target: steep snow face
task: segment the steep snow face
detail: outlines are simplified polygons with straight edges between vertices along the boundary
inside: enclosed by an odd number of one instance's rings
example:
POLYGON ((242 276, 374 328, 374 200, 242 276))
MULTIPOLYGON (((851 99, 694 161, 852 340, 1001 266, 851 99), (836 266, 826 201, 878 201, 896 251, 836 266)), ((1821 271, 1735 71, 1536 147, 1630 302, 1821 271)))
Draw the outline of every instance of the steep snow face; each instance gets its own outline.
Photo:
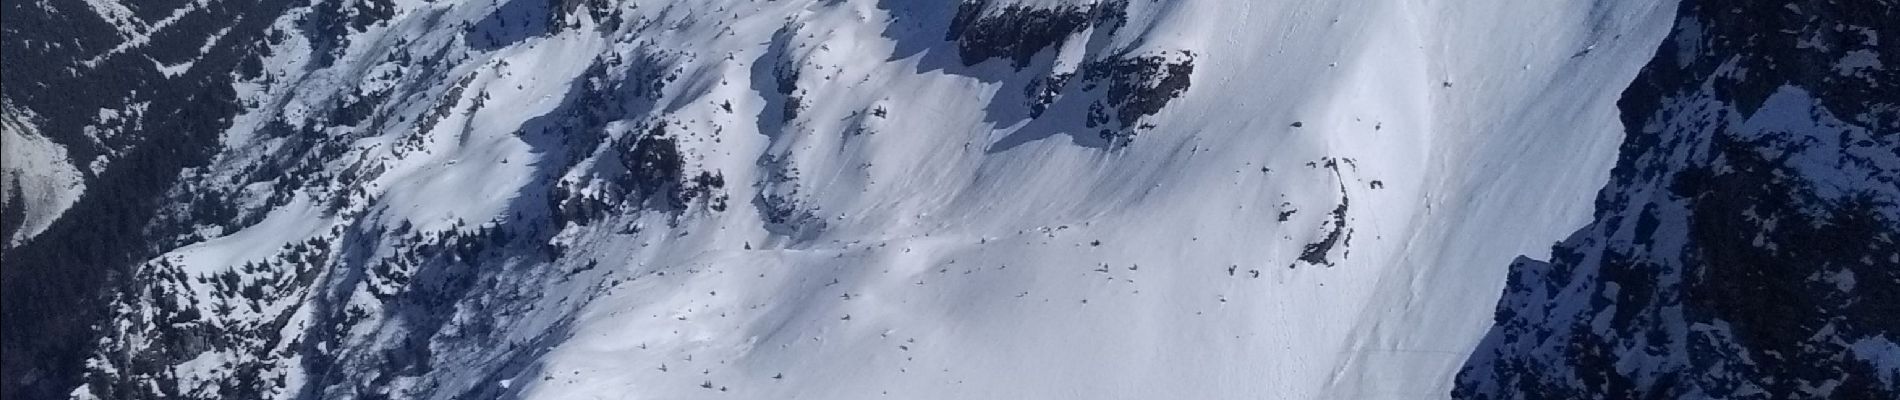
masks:
POLYGON ((1508 259, 1540 248, 1587 219, 1587 194, 1604 180, 1620 127, 1612 100, 1665 32, 1672 6, 1653 1, 1517 2, 1300 1, 1261 3, 1110 1, 447 1, 320 1, 278 18, 265 51, 233 68, 239 113, 208 166, 188 168, 171 197, 190 200, 158 223, 189 228, 179 247, 140 265, 118 299, 74 397, 480 397, 1017 398, 1345 398, 1442 396, 1484 329, 1508 259))
POLYGON ((1900 336, 1900 167, 1900 70, 1888 66, 1900 61, 1900 13, 1890 4, 1807 1, 1784 3, 1689 1, 1682 5, 1672 34, 1620 102, 1628 135, 1609 185, 1599 193, 1594 221, 1554 248, 1551 260, 1520 259, 1511 265, 1509 286, 1497 307, 1497 323, 1458 378, 1458 398, 1520 398, 1527 392, 1559 398, 1900 398, 1900 336))
POLYGON ((68 162, 65 148, 41 135, 32 121, 34 116, 28 111, 17 109, 6 103, 4 115, 0 115, 0 148, 6 152, 0 161, 0 200, 0 232, 5 235, 4 247, 12 247, 39 234, 72 205, 83 191, 84 183, 79 171, 68 162))

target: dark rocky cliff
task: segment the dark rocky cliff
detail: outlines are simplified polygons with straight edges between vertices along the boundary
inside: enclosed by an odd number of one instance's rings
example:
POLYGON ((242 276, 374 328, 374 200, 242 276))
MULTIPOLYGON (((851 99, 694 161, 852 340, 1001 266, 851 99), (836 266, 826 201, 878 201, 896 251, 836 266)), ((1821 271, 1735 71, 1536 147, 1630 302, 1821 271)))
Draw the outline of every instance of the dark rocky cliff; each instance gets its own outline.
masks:
POLYGON ((1900 68, 1900 3, 1889 1, 1744 2, 1691 0, 1682 4, 1672 33, 1619 102, 1627 134, 1609 184, 1599 194, 1593 222, 1554 247, 1549 262, 1522 258, 1514 264, 1492 328, 1459 375, 1455 398, 1900 398, 1900 261, 1900 68))

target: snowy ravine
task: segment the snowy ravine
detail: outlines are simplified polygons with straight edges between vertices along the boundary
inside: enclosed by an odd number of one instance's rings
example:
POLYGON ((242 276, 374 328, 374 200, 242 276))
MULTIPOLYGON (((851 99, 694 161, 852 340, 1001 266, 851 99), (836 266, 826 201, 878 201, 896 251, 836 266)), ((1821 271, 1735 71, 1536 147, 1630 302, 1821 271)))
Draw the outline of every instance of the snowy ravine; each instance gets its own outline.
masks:
POLYGON ((1509 285, 1497 307, 1496 324, 1458 378, 1457 398, 1641 398, 1900 399, 1900 66, 1900 8, 1891 2, 1796 1, 1792 3, 1689 0, 1680 6, 1674 30, 1620 102, 1627 135, 1609 185, 1599 194, 1593 222, 1556 246, 1549 261, 1522 258, 1511 265, 1509 285))
MULTIPOLYGON (((1576 331, 1563 315, 1597 315, 1555 291, 1522 292, 1539 267, 1574 265, 1583 245, 1549 245, 1628 204, 1670 204, 1648 252, 1735 240, 1742 227, 1696 238, 1683 207, 1816 219, 1798 209, 1864 222, 1855 232, 1893 232, 1893 105, 1879 88, 1813 74, 1837 73, 1891 86, 1891 51, 1817 50, 1840 69, 1812 71, 1807 46, 1696 44, 1737 60, 1792 63, 1777 70, 1726 64, 1690 51, 1695 68, 1665 74, 1645 65, 1680 18, 1673 0, 1415 2, 1406 0, 1154 1, 1154 0, 6 0, 8 123, 32 128, 65 152, 81 193, 64 214, 5 254, 4 389, 9 398, 1432 398, 1564 389, 1597 379, 1540 381, 1509 374, 1626 371, 1626 366, 1563 368, 1529 333, 1558 338, 1576 331), (1790 88, 1709 91, 1756 98, 1761 120, 1691 96, 1716 65, 1807 78, 1790 88), (1628 122, 1624 161, 1695 146, 1705 117, 1746 132, 1723 158, 1790 172, 1751 175, 1684 157, 1615 164, 1628 122), (1747 159, 1762 131, 1846 130, 1848 135, 1747 159), (1815 208, 1752 209, 1731 202, 1734 190, 1810 196, 1815 208), (1686 188, 1681 202, 1631 191, 1666 187, 1658 176, 1704 173, 1715 187, 1686 188), (1490 330, 1501 292, 1509 315, 1490 330), (1806 104, 1825 104, 1828 118, 1809 119, 1806 104)), ((1853 286, 1893 277, 1845 258, 1818 278, 1868 300, 1815 299, 1813 304, 1857 306, 1848 321, 1887 321, 1877 306, 1895 303, 1853 286)), ((1889 378, 1898 362, 1879 340, 1847 343, 1889 378)), ((1891 327, 1840 324, 1824 330, 1854 339, 1891 327)), ((1868 46, 1892 48, 1888 27, 1868 25, 1868 46)), ((1720 18, 1687 26, 1695 32, 1724 33, 1720 18)), ((1734 261, 1786 265, 1781 253, 1734 261)), ((1835 13, 1875 19, 1893 7, 1835 13)), ((1844 44, 1855 32, 1797 43, 1844 44)), ((1596 294, 1597 283, 1548 280, 1596 294)), ((1610 386, 1575 388, 1609 398, 1610 386)))

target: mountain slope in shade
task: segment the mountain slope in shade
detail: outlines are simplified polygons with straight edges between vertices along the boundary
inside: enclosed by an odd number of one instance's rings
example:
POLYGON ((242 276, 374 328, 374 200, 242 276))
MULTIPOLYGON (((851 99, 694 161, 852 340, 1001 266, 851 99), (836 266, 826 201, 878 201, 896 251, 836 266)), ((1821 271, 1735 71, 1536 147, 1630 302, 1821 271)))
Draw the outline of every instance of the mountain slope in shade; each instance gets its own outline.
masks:
POLYGON ((1895 398, 1900 391, 1900 241, 1900 68, 1900 8, 1891 2, 1802 1, 1789 3, 1686 1, 1679 9, 1674 30, 1619 103, 1628 132, 1609 185, 1599 194, 1593 222, 1556 246, 1549 262, 1522 258, 1511 265, 1509 285, 1498 305, 1495 326, 1459 376, 1458 398, 1895 398))

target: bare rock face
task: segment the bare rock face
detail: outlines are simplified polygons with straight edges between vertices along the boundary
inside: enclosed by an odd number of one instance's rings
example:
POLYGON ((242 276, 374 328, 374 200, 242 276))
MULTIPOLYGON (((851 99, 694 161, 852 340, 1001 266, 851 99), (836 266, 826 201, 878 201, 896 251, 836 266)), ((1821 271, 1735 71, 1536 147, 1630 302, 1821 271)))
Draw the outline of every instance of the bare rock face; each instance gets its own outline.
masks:
POLYGON ((1900 40, 1900 8, 1878 2, 1805 1, 1789 3, 1687 1, 1680 7, 1674 31, 1619 103, 1628 133, 1610 183, 1599 193, 1594 222, 1556 246, 1551 261, 1521 259, 1512 265, 1509 284, 1497 307, 1496 324, 1459 375, 1457 398, 1895 398, 1900 391, 1900 233, 1900 95, 1900 40))
POLYGON ((1127 2, 1123 0, 1098 2, 1079 5, 1069 4, 1043 8, 1014 4, 999 7, 990 0, 967 0, 960 4, 945 39, 955 42, 962 62, 967 66, 996 58, 1009 59, 1018 70, 1024 68, 1037 53, 1047 48, 1058 46, 1077 34, 1091 28, 1097 28, 1112 32, 1124 25, 1127 2))

